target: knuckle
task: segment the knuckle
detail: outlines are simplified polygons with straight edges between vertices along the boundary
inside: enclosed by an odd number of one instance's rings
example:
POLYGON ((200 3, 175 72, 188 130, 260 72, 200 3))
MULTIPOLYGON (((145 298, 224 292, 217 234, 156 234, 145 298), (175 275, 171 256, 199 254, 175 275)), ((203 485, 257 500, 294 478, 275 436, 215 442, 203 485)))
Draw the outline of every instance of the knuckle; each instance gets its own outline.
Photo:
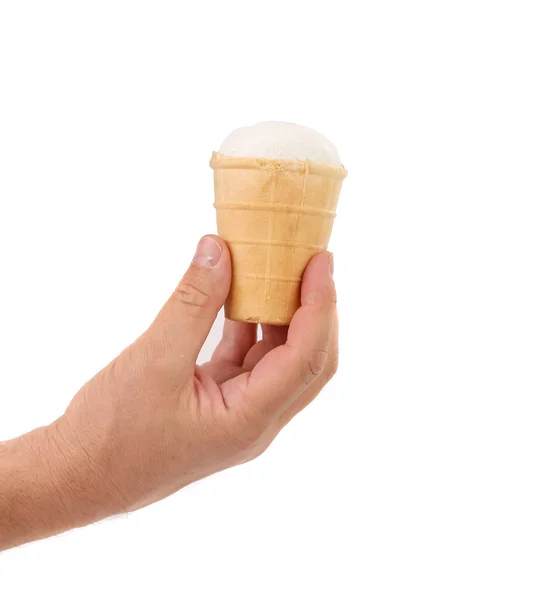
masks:
POLYGON ((165 338, 158 336, 141 336, 129 350, 127 357, 131 375, 135 379, 147 380, 162 375, 166 375, 172 369, 177 368, 170 360, 170 354, 169 343, 165 338))
POLYGON ((145 341, 143 344, 141 352, 141 359, 145 365, 160 365, 165 362, 169 352, 168 344, 161 338, 152 338, 145 341))
POLYGON ((189 313, 193 315, 196 315, 202 312, 210 302, 210 294, 203 289, 203 283, 202 278, 195 278, 188 280, 185 279, 180 282, 175 291, 175 295, 178 301, 187 308, 189 313))
POLYGON ((334 377, 338 370, 339 363, 339 359, 338 352, 336 352, 330 355, 325 370, 326 376, 328 381, 334 377))
POLYGON ((246 458, 246 462, 254 460, 260 457, 268 448, 271 442, 267 441, 262 443, 257 443, 251 450, 246 458))
POLYGON ((302 377, 305 384, 308 385, 319 375, 324 371, 327 362, 328 356, 326 350, 316 350, 308 355, 303 362, 303 373, 302 377))
POLYGON ((331 289, 330 295, 330 299, 332 303, 333 303, 335 308, 338 302, 338 296, 336 292, 336 287, 333 285, 331 289))
POLYGON ((168 355, 168 345, 165 340, 160 337, 156 338, 150 338, 144 341, 142 345, 142 360, 147 363, 159 363, 168 355))
POLYGON ((239 455, 245 452, 248 456, 258 443, 259 439, 258 437, 246 432, 241 432, 235 437, 234 444, 235 448, 239 455))
POLYGON ((254 448, 258 447, 265 431, 266 427, 265 419, 258 411, 246 411, 238 421, 234 437, 235 444, 238 450, 244 452, 249 452, 254 448))
POLYGON ((308 292, 305 299, 304 304, 322 307, 327 310, 336 310, 337 304, 337 293, 335 287, 332 286, 327 289, 316 290, 308 292))

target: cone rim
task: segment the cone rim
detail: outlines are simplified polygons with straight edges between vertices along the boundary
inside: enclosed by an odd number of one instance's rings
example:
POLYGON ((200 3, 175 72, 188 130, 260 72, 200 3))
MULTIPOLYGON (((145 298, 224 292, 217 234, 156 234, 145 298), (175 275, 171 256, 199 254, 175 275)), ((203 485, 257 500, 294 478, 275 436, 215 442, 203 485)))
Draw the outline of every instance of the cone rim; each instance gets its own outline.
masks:
POLYGON ((348 171, 342 166, 338 167, 330 164, 313 162, 307 160, 303 161, 277 159, 257 157, 241 157, 227 156, 214 151, 210 161, 210 167, 215 170, 218 169, 252 169, 274 171, 289 171, 327 176, 336 179, 343 179, 347 177, 348 171))

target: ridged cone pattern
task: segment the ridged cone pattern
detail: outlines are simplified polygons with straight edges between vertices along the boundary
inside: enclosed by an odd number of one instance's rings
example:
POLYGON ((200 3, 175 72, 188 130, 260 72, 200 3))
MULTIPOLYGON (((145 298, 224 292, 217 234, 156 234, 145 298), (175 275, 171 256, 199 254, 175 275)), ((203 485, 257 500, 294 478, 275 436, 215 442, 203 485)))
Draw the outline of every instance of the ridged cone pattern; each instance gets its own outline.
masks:
POLYGON ((345 168, 307 162, 227 157, 214 152, 210 164, 214 171, 215 203, 218 233, 227 243, 231 253, 233 270, 231 288, 225 307, 225 316, 231 320, 280 325, 288 325, 300 304, 301 279, 307 264, 316 253, 327 248, 331 233, 342 182, 347 174, 345 168))

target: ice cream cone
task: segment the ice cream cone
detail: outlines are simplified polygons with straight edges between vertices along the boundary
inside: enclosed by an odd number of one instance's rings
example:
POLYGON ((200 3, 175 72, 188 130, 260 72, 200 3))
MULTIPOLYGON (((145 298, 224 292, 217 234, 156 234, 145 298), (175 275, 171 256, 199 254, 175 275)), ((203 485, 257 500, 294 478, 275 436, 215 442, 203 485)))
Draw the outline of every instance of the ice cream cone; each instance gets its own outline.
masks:
POLYGON ((227 318, 238 321, 283 325, 288 324, 299 306, 301 280, 306 266, 314 254, 327 248, 331 232, 342 181, 347 173, 345 168, 305 161, 233 157, 213 153, 210 164, 214 171, 215 200, 218 234, 227 242, 232 256, 233 270, 231 288, 225 308, 227 318))

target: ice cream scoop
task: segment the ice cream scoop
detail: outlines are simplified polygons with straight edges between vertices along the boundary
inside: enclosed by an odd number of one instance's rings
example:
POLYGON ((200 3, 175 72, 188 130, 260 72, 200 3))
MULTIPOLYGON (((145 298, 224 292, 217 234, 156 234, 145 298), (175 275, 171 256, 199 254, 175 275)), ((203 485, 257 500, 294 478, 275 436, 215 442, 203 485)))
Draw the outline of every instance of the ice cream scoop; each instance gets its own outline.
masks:
POLYGON ((326 138, 314 130, 298 125, 270 121, 234 130, 223 142, 219 151, 213 153, 210 164, 214 170, 215 202, 219 235, 227 242, 232 256, 233 270, 231 288, 225 307, 226 317, 238 321, 287 325, 300 304, 300 284, 306 266, 314 254, 327 248, 331 233, 342 182, 348 173, 341 164, 336 147, 326 138))
POLYGON ((230 133, 220 146, 219 153, 226 156, 249 157, 258 157, 284 160, 307 161, 328 164, 335 166, 342 166, 336 147, 324 136, 315 130, 299 125, 284 122, 268 121, 251 126, 239 128, 230 133))

